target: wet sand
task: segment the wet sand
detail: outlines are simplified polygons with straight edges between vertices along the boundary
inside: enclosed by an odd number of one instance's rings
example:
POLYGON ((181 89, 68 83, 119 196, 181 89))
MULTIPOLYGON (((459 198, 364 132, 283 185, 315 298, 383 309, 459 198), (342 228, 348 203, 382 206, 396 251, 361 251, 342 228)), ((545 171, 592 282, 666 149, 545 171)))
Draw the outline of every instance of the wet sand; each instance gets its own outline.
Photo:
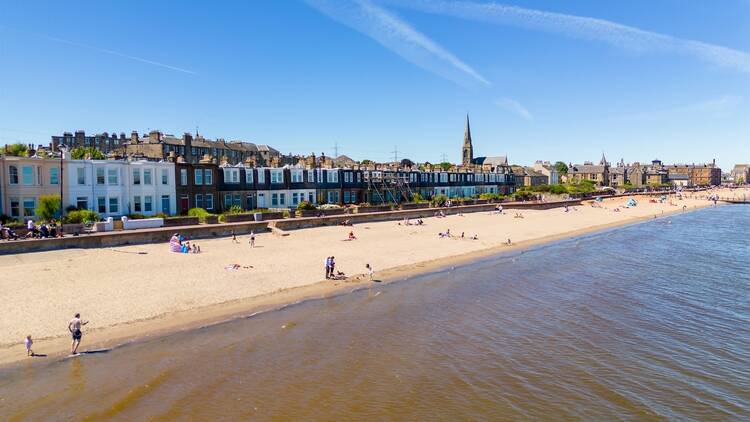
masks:
POLYGON ((0 285, 4 293, 5 314, 0 327, 5 334, 0 344, 0 364, 27 359, 21 340, 29 333, 35 338, 35 351, 53 356, 65 354, 69 347, 66 323, 76 311, 92 322, 86 326, 83 347, 88 348, 117 344, 134 339, 205 325, 311 298, 323 297, 366 286, 363 275, 365 263, 370 263, 376 269, 376 279, 386 282, 489 255, 679 212, 684 204, 689 210, 711 205, 705 198, 691 198, 669 204, 654 204, 642 199, 636 207, 615 212, 614 208, 627 202, 625 197, 606 200, 599 209, 586 204, 571 210, 520 211, 524 218, 514 218, 515 210, 502 215, 483 213, 425 219, 425 226, 403 226, 391 221, 344 227, 326 227, 293 231, 289 236, 258 235, 255 249, 249 248, 247 236, 239 237, 239 244, 228 238, 197 241, 204 253, 187 255, 170 253, 166 244, 140 245, 114 248, 52 251, 0 257, 4 275, 0 285), (323 261, 328 254, 336 256, 337 268, 350 276, 346 281, 324 281, 323 261), (438 233, 450 229, 455 237, 440 239, 438 233), (478 234, 479 240, 459 239, 462 231, 468 237, 478 234), (346 241, 349 230, 353 230, 358 240, 346 241), (240 264, 238 271, 224 269, 230 264, 240 264), (514 246, 505 245, 509 237, 514 246))

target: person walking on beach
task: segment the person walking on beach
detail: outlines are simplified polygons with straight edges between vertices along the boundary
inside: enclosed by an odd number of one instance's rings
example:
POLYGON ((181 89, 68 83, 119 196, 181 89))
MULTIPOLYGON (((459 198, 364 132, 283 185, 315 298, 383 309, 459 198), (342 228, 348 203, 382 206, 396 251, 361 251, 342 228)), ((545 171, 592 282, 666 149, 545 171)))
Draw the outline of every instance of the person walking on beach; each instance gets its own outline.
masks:
POLYGON ((370 282, 371 281, 373 281, 374 271, 372 267, 368 262, 366 265, 366 269, 368 273, 370 282))
POLYGON ((330 274, 331 278, 334 278, 335 276, 335 257, 333 256, 331 256, 330 261, 330 274))
POLYGON ((24 341, 27 352, 27 356, 34 356, 34 353, 32 349, 33 341, 31 337, 31 335, 27 335, 27 336, 24 341))
POLYGON ((69 323, 68 328, 72 336, 71 355, 77 355, 77 349, 80 343, 82 336, 82 332, 81 330, 82 326, 88 324, 89 321, 82 321, 80 317, 80 313, 76 313, 73 319, 69 323))
POLYGON ((331 273, 331 257, 329 256, 330 257, 326 257, 325 262, 326 275, 326 279, 330 279, 331 273))
POLYGON ((254 231, 251 230, 250 237, 250 239, 249 243, 252 249, 253 248, 255 247, 255 236, 254 231))

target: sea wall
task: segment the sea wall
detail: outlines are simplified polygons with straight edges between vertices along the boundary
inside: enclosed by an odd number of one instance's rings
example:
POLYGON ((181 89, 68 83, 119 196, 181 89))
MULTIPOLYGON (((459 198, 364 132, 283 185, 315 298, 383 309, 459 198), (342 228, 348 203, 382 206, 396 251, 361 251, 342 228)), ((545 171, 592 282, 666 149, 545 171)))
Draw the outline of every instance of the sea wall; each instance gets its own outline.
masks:
MULTIPOLYGON (((487 212, 494 210, 497 204, 486 204, 433 208, 349 214, 319 217, 305 217, 269 220, 260 222, 250 221, 219 224, 204 224, 173 227, 166 227, 124 231, 100 232, 50 239, 37 239, 0 242, 0 254, 11 254, 74 248, 95 248, 150 243, 167 242, 175 232, 192 239, 230 236, 233 234, 246 234, 252 231, 257 233, 267 231, 273 228, 283 230, 291 230, 324 226, 338 225, 347 221, 351 224, 358 224, 382 221, 393 221, 431 217, 442 211, 446 216, 460 213, 487 212)), ((501 204, 504 209, 548 209, 558 207, 580 205, 580 200, 553 202, 540 202, 532 201, 501 204)))

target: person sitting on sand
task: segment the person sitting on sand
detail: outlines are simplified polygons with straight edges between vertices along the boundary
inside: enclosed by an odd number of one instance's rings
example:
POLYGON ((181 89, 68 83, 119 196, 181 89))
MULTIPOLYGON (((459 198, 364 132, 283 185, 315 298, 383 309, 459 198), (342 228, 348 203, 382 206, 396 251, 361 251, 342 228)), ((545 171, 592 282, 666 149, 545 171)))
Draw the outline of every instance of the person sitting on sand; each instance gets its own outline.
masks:
POLYGON ((511 240, 512 239, 508 238, 506 243, 509 247, 512 243, 511 240))
POLYGON ((173 252, 179 253, 182 251, 182 247, 179 236, 176 232, 171 238, 169 242, 170 251, 173 252))
POLYGON ((350 231, 348 235, 348 239, 349 241, 356 240, 356 236, 354 235, 353 231, 350 231))
POLYGON ((189 240, 182 245, 181 250, 182 253, 189 253, 191 249, 189 240))
POLYGON ((478 240, 478 235, 476 234, 472 236, 471 239, 472 240, 478 240))
POLYGON ((34 356, 34 353, 32 349, 33 341, 31 337, 31 335, 27 335, 27 336, 24 341, 27 352, 27 356, 34 356))
POLYGON ((516 212, 514 216, 514 218, 522 218, 520 219, 524 218, 522 214, 518 212, 516 212))

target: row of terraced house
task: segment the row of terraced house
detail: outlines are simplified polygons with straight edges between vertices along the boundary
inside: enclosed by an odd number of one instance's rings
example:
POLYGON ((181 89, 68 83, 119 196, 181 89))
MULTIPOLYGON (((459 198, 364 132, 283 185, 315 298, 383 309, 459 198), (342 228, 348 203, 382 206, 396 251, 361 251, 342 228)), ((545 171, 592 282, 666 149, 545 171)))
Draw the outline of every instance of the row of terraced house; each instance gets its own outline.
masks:
POLYGON ((253 167, 242 164, 231 165, 206 162, 127 160, 74 160, 70 159, 0 156, 0 213, 16 219, 36 219, 35 211, 41 195, 62 195, 64 208, 91 209, 103 217, 136 214, 149 216, 161 213, 170 215, 185 214, 191 208, 203 208, 216 214, 236 207, 245 210, 272 208, 296 208, 302 200, 315 204, 346 204, 401 202, 413 200, 415 193, 426 200, 440 194, 453 198, 473 196, 484 193, 512 193, 515 188, 514 173, 502 171, 420 171, 408 169, 340 168, 305 168, 301 166, 269 167, 253 167))

